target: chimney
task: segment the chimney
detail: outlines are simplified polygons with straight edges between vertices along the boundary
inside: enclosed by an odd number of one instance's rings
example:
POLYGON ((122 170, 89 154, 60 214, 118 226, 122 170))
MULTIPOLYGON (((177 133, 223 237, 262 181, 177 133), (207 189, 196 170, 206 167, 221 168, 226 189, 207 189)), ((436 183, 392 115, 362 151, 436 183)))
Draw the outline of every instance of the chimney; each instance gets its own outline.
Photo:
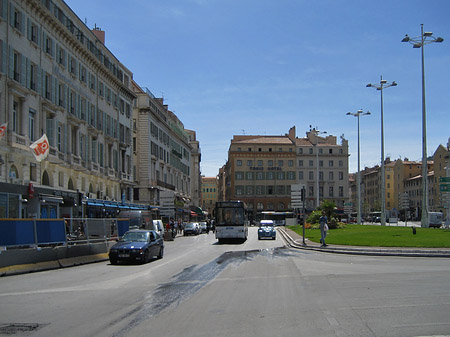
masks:
POLYGON ((296 137, 296 129, 294 125, 293 128, 292 126, 289 130, 289 133, 288 138, 292 141, 294 142, 296 137))
POLYGON ((101 28, 96 26, 96 23, 92 31, 95 36, 104 44, 105 44, 105 31, 101 30, 101 28))

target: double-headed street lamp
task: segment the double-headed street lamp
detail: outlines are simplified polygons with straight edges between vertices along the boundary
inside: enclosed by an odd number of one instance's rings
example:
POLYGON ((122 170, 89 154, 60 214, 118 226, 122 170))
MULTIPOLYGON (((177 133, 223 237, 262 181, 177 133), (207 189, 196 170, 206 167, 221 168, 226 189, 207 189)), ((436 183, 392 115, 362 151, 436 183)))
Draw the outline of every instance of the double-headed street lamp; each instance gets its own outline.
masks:
POLYGON ((380 84, 367 84, 366 87, 371 87, 375 88, 381 92, 381 224, 382 226, 386 225, 385 200, 385 166, 384 145, 384 125, 383 114, 384 116, 383 107, 383 89, 393 86, 397 86, 397 83, 394 81, 389 83, 380 76, 380 84))
POLYGON ((422 227, 429 227, 428 214, 428 197, 427 178, 428 172, 427 168, 426 127, 426 116, 425 93, 425 84, 424 61, 424 45, 433 43, 434 42, 440 43, 444 41, 444 39, 440 37, 436 37, 432 36, 432 32, 424 32, 423 28, 423 24, 421 24, 421 35, 417 37, 411 38, 407 35, 402 39, 402 42, 408 42, 412 44, 414 48, 421 48, 422 74, 422 214, 421 219, 422 227))
POLYGON ((357 210, 357 223, 359 224, 363 223, 361 221, 361 181, 360 160, 360 116, 368 115, 372 114, 369 111, 365 112, 361 109, 356 112, 356 113, 349 112, 345 115, 351 115, 358 118, 357 119, 358 141, 358 145, 357 149, 358 153, 358 162, 357 183, 357 203, 358 201, 357 210))

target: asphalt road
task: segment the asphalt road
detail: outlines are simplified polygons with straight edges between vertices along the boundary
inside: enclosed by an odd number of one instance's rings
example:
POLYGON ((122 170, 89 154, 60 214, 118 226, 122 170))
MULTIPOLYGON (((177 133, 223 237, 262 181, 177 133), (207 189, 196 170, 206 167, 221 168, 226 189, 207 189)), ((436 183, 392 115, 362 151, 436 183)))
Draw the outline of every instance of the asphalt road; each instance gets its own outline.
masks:
POLYGON ((450 264, 448 259, 352 256, 286 249, 279 235, 275 241, 257 241, 256 228, 251 228, 249 240, 241 244, 217 244, 212 234, 189 237, 177 237, 175 241, 166 243, 164 258, 142 265, 111 265, 105 262, 64 269, 0 278, 0 335, 10 332, 9 336, 167 336, 197 337, 202 336, 416 336, 450 335, 450 291, 450 264))

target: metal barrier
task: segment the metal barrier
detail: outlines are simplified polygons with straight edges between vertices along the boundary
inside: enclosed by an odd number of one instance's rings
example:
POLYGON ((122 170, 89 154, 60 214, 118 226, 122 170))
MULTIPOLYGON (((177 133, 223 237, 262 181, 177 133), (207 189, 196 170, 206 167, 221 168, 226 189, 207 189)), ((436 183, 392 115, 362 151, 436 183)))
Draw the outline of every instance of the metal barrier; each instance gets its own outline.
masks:
POLYGON ((116 239, 124 234, 129 228, 129 219, 103 218, 66 218, 62 219, 0 219, 0 247, 9 248, 21 248, 69 245, 84 243, 104 242, 116 239))

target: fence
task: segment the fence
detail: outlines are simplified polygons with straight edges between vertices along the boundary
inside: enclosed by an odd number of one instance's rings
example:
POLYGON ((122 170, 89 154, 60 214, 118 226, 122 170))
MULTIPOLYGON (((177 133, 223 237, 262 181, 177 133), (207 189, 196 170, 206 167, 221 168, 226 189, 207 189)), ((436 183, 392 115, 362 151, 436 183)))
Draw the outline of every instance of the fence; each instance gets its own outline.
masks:
POLYGON ((129 219, 101 218, 66 218, 64 219, 4 219, 0 220, 0 246, 5 247, 21 247, 57 245, 71 245, 83 243, 92 243, 112 240, 123 235, 129 229, 129 219))

